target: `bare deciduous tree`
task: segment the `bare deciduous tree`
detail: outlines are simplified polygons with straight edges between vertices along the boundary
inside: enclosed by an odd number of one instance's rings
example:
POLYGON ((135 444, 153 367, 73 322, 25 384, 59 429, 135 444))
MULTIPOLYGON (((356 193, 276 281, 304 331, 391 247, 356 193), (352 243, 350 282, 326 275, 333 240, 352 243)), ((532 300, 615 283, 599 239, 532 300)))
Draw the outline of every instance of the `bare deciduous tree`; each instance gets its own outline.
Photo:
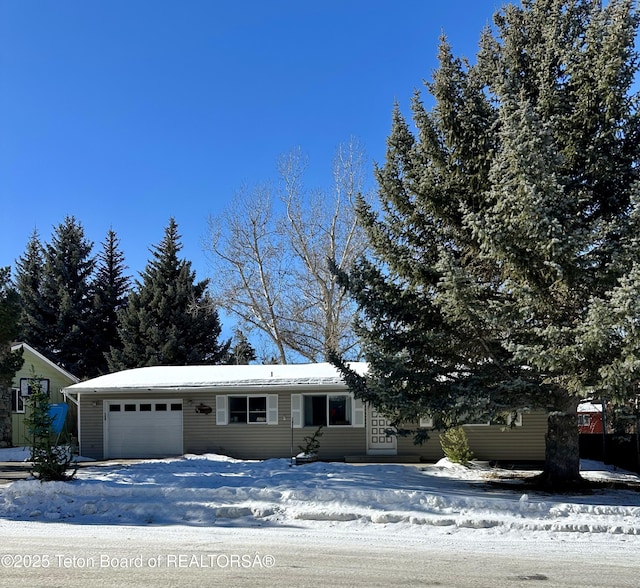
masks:
POLYGON ((216 303, 239 321, 243 329, 257 331, 268 338, 276 360, 286 364, 295 354, 312 362, 325 360, 329 349, 337 350, 344 356, 356 357, 358 352, 356 339, 351 328, 354 306, 339 287, 329 265, 330 260, 339 268, 346 268, 366 250, 367 242, 357 222, 354 208, 357 193, 362 193, 364 178, 364 153, 354 139, 338 148, 334 165, 334 185, 332 193, 319 190, 308 192, 302 183, 308 160, 299 148, 280 158, 278 165, 279 182, 239 191, 228 208, 221 215, 209 218, 209 232, 205 245, 213 271, 212 281, 216 303))

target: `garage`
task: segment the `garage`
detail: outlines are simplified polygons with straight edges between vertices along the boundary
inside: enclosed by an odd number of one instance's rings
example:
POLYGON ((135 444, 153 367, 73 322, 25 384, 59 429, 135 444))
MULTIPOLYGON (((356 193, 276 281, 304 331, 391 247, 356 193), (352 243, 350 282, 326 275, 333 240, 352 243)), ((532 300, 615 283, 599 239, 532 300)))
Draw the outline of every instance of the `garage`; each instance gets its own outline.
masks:
POLYGON ((104 448, 104 459, 118 458, 163 457, 183 455, 183 407, 181 399, 143 399, 139 400, 128 399, 124 400, 104 400, 105 425, 104 448))

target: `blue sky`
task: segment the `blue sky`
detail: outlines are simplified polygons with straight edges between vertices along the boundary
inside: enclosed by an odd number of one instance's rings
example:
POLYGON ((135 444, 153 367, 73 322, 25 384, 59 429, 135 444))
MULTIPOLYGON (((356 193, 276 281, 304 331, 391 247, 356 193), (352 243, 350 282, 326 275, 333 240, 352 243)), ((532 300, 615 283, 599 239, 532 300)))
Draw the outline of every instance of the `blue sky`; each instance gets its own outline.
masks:
POLYGON ((368 158, 382 163, 394 101, 407 113, 411 94, 434 69, 439 34, 445 31, 457 54, 474 56, 480 32, 500 3, 493 0, 324 0, 317 2, 278 0, 93 0, 0 0, 0 200, 2 207, 0 266, 14 265, 35 228, 49 242, 53 227, 72 214, 81 222, 96 251, 110 227, 118 234, 131 276, 137 277, 149 258, 149 247, 162 239, 169 217, 175 217, 183 237, 183 256, 192 261, 199 278, 206 277, 208 269, 202 246, 209 215, 219 213, 237 190, 273 179, 278 156, 298 146, 310 156, 306 185, 319 188, 331 184, 331 164, 337 145, 355 136, 365 148, 368 158))

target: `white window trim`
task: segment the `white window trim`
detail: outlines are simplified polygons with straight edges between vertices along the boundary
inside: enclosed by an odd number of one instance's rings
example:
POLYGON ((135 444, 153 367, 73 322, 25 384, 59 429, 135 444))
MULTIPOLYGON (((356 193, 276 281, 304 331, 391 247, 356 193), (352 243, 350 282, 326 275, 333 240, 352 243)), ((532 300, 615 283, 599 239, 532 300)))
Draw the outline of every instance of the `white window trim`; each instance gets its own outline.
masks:
POLYGON ((512 425, 516 427, 521 427, 523 424, 523 416, 522 412, 518 411, 516 411, 516 415, 514 420, 513 415, 514 414, 509 414, 508 418, 507 419, 507 425, 510 426, 512 425))
POLYGON ((11 388, 12 398, 12 405, 15 404, 17 410, 11 411, 15 414, 25 414, 25 401, 26 403, 25 397, 22 396, 20 388, 11 388), (22 405, 22 410, 19 409, 20 404, 22 405))
MULTIPOLYGON (((336 392, 323 392, 300 394, 291 394, 291 426, 294 428, 316 428, 312 425, 305 426, 303 416, 304 408, 303 397, 308 396, 324 396, 328 398, 332 396, 341 396, 348 397, 351 401, 351 415, 350 424, 342 425, 331 425, 327 424, 325 428, 334 428, 338 429, 345 428, 364 428, 365 424, 365 408, 362 400, 355 398, 353 394, 348 392, 334 391, 336 392)), ((327 423, 329 419, 327 413, 327 423)))
POLYGON ((244 394, 240 393, 238 394, 216 395, 216 425, 220 426, 235 425, 248 425, 253 426, 278 425, 278 394, 244 394), (237 423, 233 423, 229 422, 230 415, 229 404, 229 398, 247 398, 247 422, 237 423), (248 399, 252 397, 255 398, 266 398, 266 420, 261 422, 249 422, 248 399))
POLYGON ((430 416, 424 416, 419 418, 419 427, 422 428, 433 428, 434 426, 434 421, 432 417, 430 416))

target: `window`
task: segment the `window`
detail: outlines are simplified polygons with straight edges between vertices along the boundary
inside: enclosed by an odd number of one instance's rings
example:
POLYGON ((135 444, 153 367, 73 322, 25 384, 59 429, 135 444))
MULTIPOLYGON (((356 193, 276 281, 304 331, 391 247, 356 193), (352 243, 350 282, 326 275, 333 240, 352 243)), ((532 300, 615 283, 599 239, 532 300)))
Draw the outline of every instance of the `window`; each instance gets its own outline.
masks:
POLYGON ((229 397, 229 423, 267 423, 267 400, 266 396, 236 396, 234 397, 229 397))
POLYGON ((34 392, 32 384, 35 383, 39 384, 42 391, 48 395, 50 394, 49 385, 49 379, 43 379, 21 378, 20 381, 20 392, 22 397, 26 397, 31 395, 34 392))
POLYGON ((304 426, 328 426, 352 425, 352 416, 351 397, 347 395, 306 395, 304 398, 304 426))
POLYGON ((428 415, 426 415, 419 418, 419 427, 422 428, 433 428, 434 426, 434 421, 432 417, 428 415))
POLYGON ((24 399, 21 394, 20 388, 12 388, 12 412, 17 413, 25 413, 25 406, 24 399))
POLYGON ((230 396, 220 395, 216 397, 216 424, 220 425, 235 424, 267 424, 274 425, 278 424, 278 396, 275 394, 271 395, 239 395, 230 396))
POLYGON ((364 408, 363 400, 355 399, 351 394, 291 394, 291 424, 292 428, 327 426, 344 426, 365 427, 364 408))
POLYGON ((20 378, 20 388, 12 388, 12 412, 17 413, 25 413, 26 400, 33 392, 33 385, 34 381, 38 383, 43 391, 49 396, 49 379, 42 379, 20 378))
POLYGON ((588 414, 583 414, 585 413, 581 414, 578 414, 578 425, 584 427, 588 427, 590 426, 591 416, 588 414))

